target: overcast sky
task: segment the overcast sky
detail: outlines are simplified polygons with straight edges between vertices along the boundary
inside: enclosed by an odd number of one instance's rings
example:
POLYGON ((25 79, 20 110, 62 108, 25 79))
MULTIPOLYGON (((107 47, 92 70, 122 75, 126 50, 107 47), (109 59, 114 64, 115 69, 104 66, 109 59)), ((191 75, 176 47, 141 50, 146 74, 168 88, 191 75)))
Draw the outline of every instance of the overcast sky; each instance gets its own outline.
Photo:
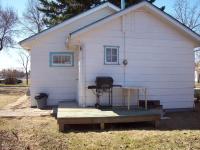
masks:
MULTIPOLYGON (((17 69, 21 68, 21 66, 18 61, 18 57, 17 52, 18 54, 19 49, 9 49, 8 51, 6 50, 1 51, 0 54, 0 70, 6 68, 17 68, 17 69)), ((0 4, 4 7, 13 7, 17 12, 20 18, 21 15, 22 16, 23 11, 24 11, 28 0, 0 0, 0 4)), ((164 4, 166 7, 166 12, 171 14, 173 13, 173 9, 174 1, 176 0, 156 0, 155 5, 159 7, 163 6, 164 4)), ((22 37, 24 36, 16 38, 17 41, 19 41, 26 37, 22 37)))

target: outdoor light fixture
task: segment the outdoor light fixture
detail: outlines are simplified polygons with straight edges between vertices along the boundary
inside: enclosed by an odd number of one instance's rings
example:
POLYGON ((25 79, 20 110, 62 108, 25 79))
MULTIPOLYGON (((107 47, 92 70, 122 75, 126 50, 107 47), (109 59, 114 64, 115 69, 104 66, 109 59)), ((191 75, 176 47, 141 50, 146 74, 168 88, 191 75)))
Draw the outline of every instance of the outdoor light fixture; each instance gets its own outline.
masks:
POLYGON ((128 65, 128 60, 126 59, 123 60, 123 64, 124 66, 128 65))

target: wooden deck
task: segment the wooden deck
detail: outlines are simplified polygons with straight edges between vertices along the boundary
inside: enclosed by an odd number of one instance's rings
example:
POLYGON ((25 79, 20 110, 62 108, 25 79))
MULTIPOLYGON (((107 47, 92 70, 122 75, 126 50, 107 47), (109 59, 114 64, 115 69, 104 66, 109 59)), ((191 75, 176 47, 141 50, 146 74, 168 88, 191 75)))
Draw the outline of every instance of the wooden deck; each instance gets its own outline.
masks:
POLYGON ((65 125, 76 124, 100 124, 100 128, 104 130, 104 125, 107 123, 122 123, 139 122, 154 121, 156 128, 159 124, 161 113, 161 111, 157 109, 146 110, 144 109, 132 109, 128 110, 123 108, 118 108, 108 109, 102 110, 94 108, 68 108, 61 106, 59 108, 58 106, 57 118, 57 122, 59 126, 59 130, 64 132, 64 127, 65 125))

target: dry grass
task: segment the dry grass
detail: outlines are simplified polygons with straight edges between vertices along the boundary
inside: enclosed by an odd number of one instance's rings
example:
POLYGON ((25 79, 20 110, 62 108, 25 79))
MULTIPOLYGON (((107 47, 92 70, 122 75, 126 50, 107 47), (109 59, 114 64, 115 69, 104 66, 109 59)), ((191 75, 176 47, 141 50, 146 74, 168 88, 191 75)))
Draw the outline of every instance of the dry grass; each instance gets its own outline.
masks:
POLYGON ((195 83, 195 88, 200 88, 200 83, 195 83))
POLYGON ((16 100, 26 93, 27 88, 23 87, 0 87, 0 109, 11 103, 15 102, 16 100))
POLYGON ((133 124, 125 124, 121 125, 111 126, 107 128, 109 130, 102 132, 95 128, 89 128, 89 130, 73 130, 73 129, 66 133, 59 133, 57 130, 57 125, 56 120, 52 117, 23 118, 7 119, 0 119, 0 135, 2 143, 4 149, 9 149, 9 148, 17 150, 25 149, 38 150, 42 149, 46 150, 51 149, 60 149, 58 150, 67 149, 103 149, 130 149, 149 150, 164 149, 162 150, 171 149, 200 149, 200 113, 194 112, 186 112, 182 113, 172 113, 168 115, 173 118, 170 120, 166 120, 161 122, 161 127, 159 130, 155 130, 152 125, 147 123, 133 124))

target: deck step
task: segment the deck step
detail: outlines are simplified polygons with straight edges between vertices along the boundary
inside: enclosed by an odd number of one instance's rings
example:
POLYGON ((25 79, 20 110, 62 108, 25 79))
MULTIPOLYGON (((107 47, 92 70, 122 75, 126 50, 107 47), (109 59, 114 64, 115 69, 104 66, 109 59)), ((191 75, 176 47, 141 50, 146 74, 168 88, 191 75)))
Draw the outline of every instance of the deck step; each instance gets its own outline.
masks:
POLYGON ((63 101, 59 102, 58 108, 78 108, 78 105, 76 101, 63 101))

